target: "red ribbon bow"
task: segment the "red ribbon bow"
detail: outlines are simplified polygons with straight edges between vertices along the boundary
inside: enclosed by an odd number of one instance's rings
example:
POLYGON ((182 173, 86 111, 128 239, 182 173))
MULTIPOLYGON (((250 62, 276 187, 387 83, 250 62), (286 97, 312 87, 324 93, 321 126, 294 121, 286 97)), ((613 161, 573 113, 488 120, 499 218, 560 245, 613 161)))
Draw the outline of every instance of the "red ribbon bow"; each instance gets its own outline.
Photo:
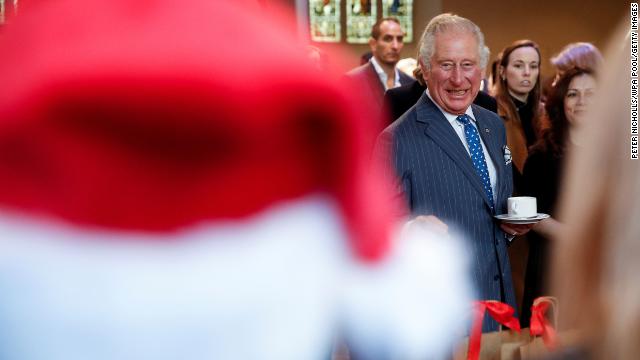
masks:
POLYGON ((510 305, 496 301, 474 301, 474 317, 472 329, 469 340, 469 347, 467 357, 468 360, 475 360, 479 359, 481 338, 482 334, 482 324, 485 311, 488 310, 491 317, 501 324, 517 332, 520 332, 520 325, 518 319, 513 316, 515 311, 510 305))
POLYGON ((553 349, 557 346, 557 333, 545 316, 546 312, 549 307, 550 303, 541 301, 531 307, 530 335, 534 336, 538 336, 542 335, 543 341, 548 348, 553 349))

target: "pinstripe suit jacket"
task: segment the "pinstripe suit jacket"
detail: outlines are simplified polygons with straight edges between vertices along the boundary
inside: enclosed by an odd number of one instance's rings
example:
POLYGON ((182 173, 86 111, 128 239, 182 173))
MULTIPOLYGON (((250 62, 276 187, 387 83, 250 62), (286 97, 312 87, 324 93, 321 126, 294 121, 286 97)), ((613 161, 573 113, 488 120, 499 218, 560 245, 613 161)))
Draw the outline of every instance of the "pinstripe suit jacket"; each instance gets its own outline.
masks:
MULTIPOLYGON (((480 179, 474 169, 470 156, 453 128, 435 104, 424 93, 417 103, 401 117, 384 130, 378 139, 375 151, 377 156, 390 164, 390 169, 395 168, 395 172, 398 195, 406 198, 412 215, 435 215, 464 236, 472 252, 472 276, 479 300, 500 300, 516 307, 508 256, 506 235, 495 220, 480 179)), ((472 109, 480 135, 496 167, 497 181, 495 191, 497 196, 496 207, 499 214, 506 211, 506 200, 512 193, 512 173, 511 164, 506 164, 503 153, 506 142, 505 129, 498 115, 473 104, 472 109)), ((497 324, 486 317, 482 328, 486 331, 497 329, 497 324)))

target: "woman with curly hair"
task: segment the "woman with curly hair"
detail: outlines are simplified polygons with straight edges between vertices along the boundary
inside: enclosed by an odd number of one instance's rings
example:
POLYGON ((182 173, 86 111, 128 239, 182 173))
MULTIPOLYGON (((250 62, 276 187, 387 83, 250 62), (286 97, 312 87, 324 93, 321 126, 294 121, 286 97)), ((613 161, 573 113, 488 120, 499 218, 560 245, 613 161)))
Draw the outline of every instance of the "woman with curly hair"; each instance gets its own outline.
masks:
POLYGON ((525 279, 525 286, 521 318, 524 327, 528 325, 530 316, 530 307, 535 298, 542 295, 547 295, 546 279, 548 274, 550 239, 554 238, 562 226, 555 218, 555 208, 563 166, 565 150, 569 144, 580 146, 574 139, 575 129, 579 127, 585 114, 596 88, 596 79, 591 71, 578 68, 574 68, 565 72, 558 80, 553 88, 545 105, 546 112, 550 121, 550 126, 532 149, 524 167, 523 178, 523 194, 536 197, 539 212, 551 214, 551 218, 542 221, 533 227, 533 232, 529 233, 530 246, 525 279))

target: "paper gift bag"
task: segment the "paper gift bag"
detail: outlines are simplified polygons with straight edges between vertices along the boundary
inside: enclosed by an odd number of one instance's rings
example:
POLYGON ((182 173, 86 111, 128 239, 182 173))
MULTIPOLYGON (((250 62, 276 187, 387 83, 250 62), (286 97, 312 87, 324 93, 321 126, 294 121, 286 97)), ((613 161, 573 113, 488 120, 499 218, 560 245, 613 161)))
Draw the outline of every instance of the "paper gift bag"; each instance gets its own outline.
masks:
POLYGON ((507 342, 502 344, 500 351, 500 360, 521 360, 521 352, 520 347, 524 344, 529 343, 529 333, 525 331, 521 331, 520 335, 521 335, 517 341, 507 342))
MULTIPOLYGON (((504 329, 500 331, 485 333, 481 334, 481 344, 478 359, 483 360, 516 360, 520 359, 520 346, 529 342, 529 333, 524 331, 519 332, 504 329)), ((455 360, 468 360, 468 349, 469 341, 467 337, 459 345, 456 353, 454 357, 455 360)))
POLYGON ((543 338, 539 337, 532 338, 532 340, 521 344, 519 351, 519 359, 528 360, 547 359, 553 351, 558 350, 564 347, 570 347, 575 346, 580 343, 582 339, 581 334, 578 330, 568 330, 568 331, 557 332, 557 347, 549 348, 544 342, 543 338))
POLYGON ((555 350, 558 346, 558 335, 556 332, 558 313, 559 308, 557 298, 554 297, 544 296, 535 299, 531 308, 531 317, 529 333, 530 333, 530 340, 526 343, 520 346, 520 358, 523 360, 544 358, 548 356, 549 352, 555 350), (550 308, 552 311, 553 325, 547 318, 547 312, 550 308))
POLYGON ((518 320, 513 316, 514 310, 510 305, 496 301, 478 301, 474 303, 474 314, 472 328, 469 338, 462 341, 454 355, 454 360, 511 360, 506 353, 502 358, 502 348, 504 344, 511 343, 521 344, 528 340, 528 334, 523 335, 520 331, 520 326, 518 320), (481 332, 485 311, 501 325, 512 330, 502 330, 494 332, 484 333, 481 332))

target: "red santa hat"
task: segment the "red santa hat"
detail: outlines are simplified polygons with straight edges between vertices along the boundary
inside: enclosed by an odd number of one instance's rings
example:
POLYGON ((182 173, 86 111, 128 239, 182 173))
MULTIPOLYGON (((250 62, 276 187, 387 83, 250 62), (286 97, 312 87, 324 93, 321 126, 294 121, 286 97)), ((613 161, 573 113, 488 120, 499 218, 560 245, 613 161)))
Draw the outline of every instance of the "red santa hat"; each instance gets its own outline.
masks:
POLYGON ((325 356, 335 326, 342 323, 359 352, 398 358, 419 358, 448 351, 452 332, 465 322, 460 315, 469 295, 463 264, 447 239, 419 232, 397 246, 391 246, 395 209, 381 164, 369 162, 376 121, 355 92, 338 82, 339 72, 319 72, 287 29, 293 22, 274 8, 206 0, 179 1, 167 0, 57 0, 22 4, 21 13, 0 34, 0 280, 0 292, 5 335, 0 341, 8 358, 33 359, 50 358, 53 350, 59 358, 309 358, 325 356), (332 204, 330 211, 293 207, 267 215, 270 209, 318 195, 332 204), (364 265, 344 255, 342 229, 329 228, 335 218, 346 227, 351 252, 377 266, 364 265), (300 223, 304 231, 292 231, 290 222, 300 223), (14 221, 14 214, 25 215, 27 222, 14 221), (265 223, 264 219, 277 219, 276 228, 265 223), (136 240, 165 241, 139 244, 136 240))
MULTIPOLYGON (((316 193, 326 194, 338 202, 350 234, 352 247, 361 259, 379 259, 389 247, 390 207, 379 168, 368 164, 374 114, 359 105, 357 100, 336 81, 337 74, 317 72, 293 37, 247 8, 230 2, 190 1, 188 5, 169 0, 141 1, 64 0, 26 3, 19 18, 4 29, 0 38, 0 78, 3 84, 0 99, 0 207, 39 216, 56 217, 80 226, 94 226, 126 230, 169 231, 210 220, 235 219, 254 214, 276 203, 316 193)), ((289 21, 278 14, 279 21, 289 21)))

